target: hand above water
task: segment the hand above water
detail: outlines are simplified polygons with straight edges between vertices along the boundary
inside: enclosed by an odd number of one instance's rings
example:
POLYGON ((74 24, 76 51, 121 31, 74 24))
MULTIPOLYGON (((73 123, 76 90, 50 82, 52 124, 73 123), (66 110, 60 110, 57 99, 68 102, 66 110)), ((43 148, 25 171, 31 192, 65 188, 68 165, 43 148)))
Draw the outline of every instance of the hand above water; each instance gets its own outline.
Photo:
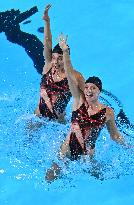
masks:
POLYGON ((68 50, 67 42, 68 36, 69 35, 64 36, 62 32, 58 37, 58 40, 57 38, 60 48, 64 51, 68 50))
POLYGON ((42 19, 46 21, 49 21, 50 19, 48 13, 48 12, 51 7, 51 5, 49 3, 45 8, 45 9, 42 19))

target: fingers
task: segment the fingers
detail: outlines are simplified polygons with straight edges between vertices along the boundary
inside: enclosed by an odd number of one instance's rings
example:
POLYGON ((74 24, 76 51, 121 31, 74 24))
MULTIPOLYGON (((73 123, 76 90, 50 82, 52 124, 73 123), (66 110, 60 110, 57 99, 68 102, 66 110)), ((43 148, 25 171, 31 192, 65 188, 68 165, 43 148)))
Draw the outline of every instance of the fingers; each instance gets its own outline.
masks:
POLYGON ((61 34, 56 38, 58 39, 56 39, 58 43, 64 42, 63 41, 63 36, 61 36, 61 34))
POLYGON ((48 15, 48 11, 51 7, 51 5, 49 4, 45 7, 44 14, 44 15, 48 15))
POLYGON ((66 43, 68 39, 68 35, 65 36, 62 32, 60 36, 62 38, 60 39, 66 43))
POLYGON ((45 11, 47 11, 51 8, 51 4, 49 4, 45 7, 45 11))
POLYGON ((62 33, 57 37, 57 41, 60 42, 65 42, 66 43, 68 39, 68 35, 64 36, 64 34, 62 33))
POLYGON ((68 39, 68 35, 66 35, 65 42, 66 43, 68 39))
POLYGON ((48 20, 49 20, 48 12, 51 7, 51 4, 48 4, 45 8, 44 13, 42 19, 47 21, 48 20))

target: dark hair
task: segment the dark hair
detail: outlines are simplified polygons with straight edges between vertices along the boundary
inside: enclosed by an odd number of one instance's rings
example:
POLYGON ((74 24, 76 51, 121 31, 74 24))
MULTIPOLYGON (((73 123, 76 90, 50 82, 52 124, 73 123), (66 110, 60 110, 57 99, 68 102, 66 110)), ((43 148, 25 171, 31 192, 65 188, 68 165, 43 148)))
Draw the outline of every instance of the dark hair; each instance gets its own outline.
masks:
MULTIPOLYGON (((54 48, 53 47, 52 53, 57 53, 63 55, 63 52, 58 43, 54 48)), ((69 54, 70 56, 70 49, 68 45, 69 54)))
POLYGON ((101 93, 102 90, 102 82, 98 77, 94 76, 93 77, 89 77, 86 81, 85 83, 92 83, 95 84, 99 89, 101 93))

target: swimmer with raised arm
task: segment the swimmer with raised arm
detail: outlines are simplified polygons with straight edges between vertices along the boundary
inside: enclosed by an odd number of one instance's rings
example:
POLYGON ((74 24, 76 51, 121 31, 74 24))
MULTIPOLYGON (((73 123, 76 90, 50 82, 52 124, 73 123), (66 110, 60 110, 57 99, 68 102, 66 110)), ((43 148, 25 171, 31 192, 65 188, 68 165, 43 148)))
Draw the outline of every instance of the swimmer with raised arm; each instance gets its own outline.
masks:
POLYGON ((71 94, 69 89, 68 80, 67 80, 64 68, 63 56, 63 52, 58 43, 52 50, 52 36, 50 26, 50 18, 48 14, 48 12, 51 7, 51 5, 47 5, 44 12, 43 19, 45 21, 46 25, 44 31, 44 50, 45 64, 43 70, 42 77, 40 85, 40 98, 38 106, 36 110, 35 109, 35 113, 37 116, 41 116, 49 118, 51 120, 56 120, 60 122, 64 122, 65 110, 67 105, 71 97, 71 94))
MULTIPOLYGON (((99 78, 94 76, 89 78, 85 81, 82 75, 77 71, 73 69, 70 58, 69 53, 68 47, 65 39, 62 34, 59 38, 59 44, 63 52, 64 66, 69 85, 73 98, 74 98, 72 111, 71 126, 70 131, 67 137, 61 147, 60 154, 60 159, 65 160, 63 159, 68 158, 71 160, 78 160, 82 156, 88 155, 92 159, 95 153, 95 145, 101 130, 106 125, 110 135, 111 139, 122 145, 128 147, 124 139, 119 132, 115 123, 114 115, 114 111, 109 107, 99 101, 99 96, 101 92, 102 88, 102 83, 99 78)), ((52 167, 47 171, 46 178, 47 181, 52 181, 58 177, 60 173, 61 169, 56 163, 53 163, 52 167)))

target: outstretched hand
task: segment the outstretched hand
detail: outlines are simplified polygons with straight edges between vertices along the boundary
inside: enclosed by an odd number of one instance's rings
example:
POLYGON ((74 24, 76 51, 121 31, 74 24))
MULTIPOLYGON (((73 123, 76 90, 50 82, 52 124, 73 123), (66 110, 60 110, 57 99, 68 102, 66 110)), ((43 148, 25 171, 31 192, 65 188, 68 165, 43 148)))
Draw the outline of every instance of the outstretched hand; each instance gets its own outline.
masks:
POLYGON ((46 21, 49 21, 50 19, 48 13, 48 12, 51 7, 51 5, 49 3, 45 8, 45 9, 42 19, 46 21))
POLYGON ((68 35, 65 36, 61 33, 58 37, 58 41, 60 48, 64 51, 68 50, 68 47, 66 41, 67 43, 68 35))

